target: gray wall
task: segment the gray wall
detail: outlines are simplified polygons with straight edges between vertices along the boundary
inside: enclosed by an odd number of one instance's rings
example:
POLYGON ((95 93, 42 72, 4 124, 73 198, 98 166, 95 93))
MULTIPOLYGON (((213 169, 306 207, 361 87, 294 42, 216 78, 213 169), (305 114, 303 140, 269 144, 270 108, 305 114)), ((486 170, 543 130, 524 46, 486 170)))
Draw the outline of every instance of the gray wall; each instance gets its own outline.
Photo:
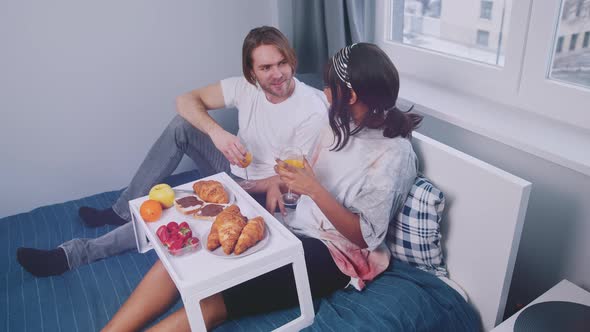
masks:
MULTIPOLYGON (((519 248, 506 311, 507 315, 512 313, 517 304, 527 304, 563 279, 567 279, 585 289, 590 291, 590 242, 587 238, 590 234, 590 205, 588 201, 590 194, 590 177, 537 157, 524 151, 519 150, 450 124, 432 117, 427 116, 418 132, 426 135, 529 181, 533 184, 519 248)), ((485 234, 475 234, 472 236, 485 236, 485 234)), ((580 147, 581 154, 585 147, 580 147)))
MULTIPOLYGON (((0 192, 0 217, 26 211, 39 206, 73 199, 126 186, 150 146, 174 114, 174 98, 181 93, 228 76, 241 74, 241 46, 243 38, 252 27, 272 23, 276 17, 274 0, 224 1, 159 1, 131 0, 79 1, 71 0, 37 1, 0 1, 0 182, 5 187, 0 192)), ((185 160, 179 169, 184 170, 194 166, 185 160)), ((217 115, 222 122, 229 123, 231 116, 217 115)))

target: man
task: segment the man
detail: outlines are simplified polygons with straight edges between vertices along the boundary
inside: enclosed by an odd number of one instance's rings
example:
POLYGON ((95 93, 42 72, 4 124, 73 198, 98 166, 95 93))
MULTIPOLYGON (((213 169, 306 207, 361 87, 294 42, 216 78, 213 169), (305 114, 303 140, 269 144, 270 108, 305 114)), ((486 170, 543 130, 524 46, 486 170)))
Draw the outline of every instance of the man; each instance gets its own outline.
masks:
POLYGON ((273 168, 280 149, 287 146, 299 146, 304 151, 311 151, 321 127, 327 124, 327 104, 321 92, 300 82, 293 76, 296 65, 295 53, 285 36, 277 29, 265 26, 251 30, 244 40, 242 52, 243 77, 230 78, 202 88, 191 91, 177 98, 177 115, 154 144, 129 185, 110 209, 102 210, 82 206, 78 213, 87 226, 96 227, 108 224, 121 226, 99 238, 91 239, 73 239, 52 250, 40 250, 32 248, 17 248, 17 259, 24 268, 35 276, 45 276, 58 275, 85 264, 135 248, 135 238, 128 204, 129 200, 146 195, 152 186, 160 182, 175 170, 185 153, 196 163, 201 174, 205 176, 224 171, 244 179, 244 169, 237 166, 245 157, 246 149, 241 141, 247 142, 254 159, 248 169, 250 179, 255 179, 255 186, 247 191, 253 194, 261 193, 266 195, 266 208, 273 212, 277 207, 284 213, 284 208, 281 198, 280 181, 273 168), (235 106, 238 110, 239 131, 237 136, 226 131, 208 114, 209 110, 235 106))

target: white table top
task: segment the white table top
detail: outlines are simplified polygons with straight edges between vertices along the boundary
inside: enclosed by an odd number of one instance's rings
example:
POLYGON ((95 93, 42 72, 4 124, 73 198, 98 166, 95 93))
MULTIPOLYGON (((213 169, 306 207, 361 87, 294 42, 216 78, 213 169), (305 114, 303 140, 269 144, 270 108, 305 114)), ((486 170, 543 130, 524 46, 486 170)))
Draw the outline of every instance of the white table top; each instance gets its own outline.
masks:
POLYGON ((493 332, 513 331, 515 322, 518 316, 525 308, 538 303, 552 301, 567 301, 586 305, 590 305, 590 293, 572 283, 565 279, 540 296, 525 307, 513 315, 508 319, 493 329, 493 332))
MULTIPOLYGON (((232 256, 237 258, 223 258, 210 253, 206 248, 206 234, 210 229, 212 221, 198 220, 177 211, 174 207, 164 210, 162 215, 158 221, 147 223, 139 220, 139 224, 143 225, 147 236, 155 250, 172 277, 176 285, 182 291, 199 291, 233 280, 240 279, 247 280, 251 277, 249 271, 254 267, 259 267, 270 264, 282 255, 291 255, 300 244, 299 240, 273 216, 262 207, 225 173, 220 173, 204 179, 212 179, 222 182, 235 196, 235 203, 240 207, 242 214, 249 218, 261 215, 264 219, 268 230, 269 240, 261 250, 246 256, 232 256), (200 242, 200 247, 197 251, 181 256, 172 256, 161 243, 155 233, 160 225, 165 225, 171 221, 175 221, 179 224, 184 221, 188 222, 194 234, 198 234, 200 242)), ((139 207, 148 197, 146 196, 130 201, 131 208, 136 210, 136 216, 139 216, 139 207)), ((192 190, 193 181, 175 188, 192 190)))

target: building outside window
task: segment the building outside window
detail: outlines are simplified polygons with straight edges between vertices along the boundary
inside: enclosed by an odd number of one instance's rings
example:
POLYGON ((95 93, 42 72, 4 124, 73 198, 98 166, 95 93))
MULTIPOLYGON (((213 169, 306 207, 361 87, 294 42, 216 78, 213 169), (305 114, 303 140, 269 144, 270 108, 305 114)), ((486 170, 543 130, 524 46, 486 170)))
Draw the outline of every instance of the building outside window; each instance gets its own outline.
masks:
POLYGON ((488 46, 489 36, 489 32, 484 30, 477 30, 477 38, 476 42, 478 45, 487 47, 488 46))
POLYGON ((562 15, 558 25, 557 30, 556 45, 550 71, 549 78, 556 80, 563 81, 580 85, 590 88, 590 4, 590 0, 562 0, 562 15), (582 38, 581 48, 577 44, 579 38, 582 38), (567 36, 569 36, 569 45, 567 45, 567 36), (566 46, 568 51, 564 52, 566 46))
POLYGON ((488 0, 482 0, 481 3, 480 18, 485 19, 491 20, 492 18, 492 14, 493 2, 488 0))
POLYGON ((576 6, 576 17, 577 17, 581 16, 583 7, 584 5, 584 0, 578 0, 576 6))
POLYGON ((390 29, 388 33, 388 40, 416 47, 502 67, 504 65, 505 49, 503 41, 507 39, 509 34, 509 24, 505 21, 505 17, 509 17, 511 12, 512 0, 505 0, 496 4, 495 10, 501 14, 491 15, 494 2, 489 0, 480 1, 466 0, 391 0, 390 14, 391 20, 390 29), (477 42, 478 30, 486 30, 488 37, 480 36, 481 43, 477 42), (485 21, 481 21, 480 16, 484 7, 486 14, 489 10, 489 18, 485 21))
POLYGON ((490 100, 500 100, 513 107, 528 110, 572 125, 590 129, 587 119, 587 109, 561 109, 564 103, 590 104, 590 0, 492 0, 377 0, 376 41, 391 56, 395 58, 403 74, 411 75, 418 85, 423 83, 447 86, 455 91, 484 97, 490 100), (555 114, 557 108, 561 113, 555 114))

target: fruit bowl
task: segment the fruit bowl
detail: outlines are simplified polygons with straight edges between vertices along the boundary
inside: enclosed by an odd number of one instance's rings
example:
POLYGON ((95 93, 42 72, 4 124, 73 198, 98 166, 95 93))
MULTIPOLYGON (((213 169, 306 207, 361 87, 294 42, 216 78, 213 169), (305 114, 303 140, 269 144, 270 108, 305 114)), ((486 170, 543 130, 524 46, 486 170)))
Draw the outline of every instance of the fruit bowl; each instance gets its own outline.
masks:
POLYGON ((197 238, 197 241, 193 243, 184 245, 182 248, 178 249, 174 249, 168 248, 168 251, 171 255, 176 256, 181 256, 195 251, 199 248, 200 244, 200 240, 199 242, 197 238))
POLYGON ((161 226, 157 229, 156 234, 160 241, 167 249, 170 254, 174 256, 181 256, 197 250, 200 244, 200 241, 196 234, 192 232, 187 222, 183 222, 179 224, 174 221, 172 221, 167 224, 161 226))

